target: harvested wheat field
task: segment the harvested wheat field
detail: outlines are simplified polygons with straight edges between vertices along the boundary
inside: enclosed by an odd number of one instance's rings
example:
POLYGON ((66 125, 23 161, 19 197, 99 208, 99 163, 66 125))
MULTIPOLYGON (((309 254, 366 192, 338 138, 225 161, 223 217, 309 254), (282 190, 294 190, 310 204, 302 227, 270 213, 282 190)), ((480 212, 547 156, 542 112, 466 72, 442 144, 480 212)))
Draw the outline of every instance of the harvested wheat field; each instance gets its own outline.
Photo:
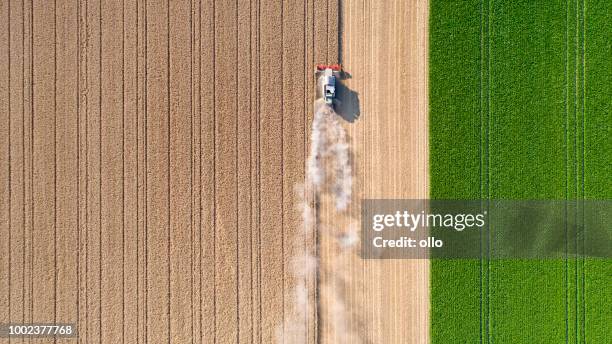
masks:
MULTIPOLYGON (((75 324, 78 336, 62 341, 84 343, 427 343, 429 335, 428 261, 382 261, 360 259, 355 241, 361 198, 426 198, 428 193, 427 150, 427 3, 358 0, 260 1, 30 1, 0 0, 0 314, 1 324, 75 324), (342 63, 351 77, 344 81, 333 126, 344 178, 345 204, 339 211, 330 192, 308 189, 308 162, 312 147, 316 63, 342 63)), ((10 343, 23 343, 30 339, 12 338, 10 343)))
POLYGON ((353 1, 342 3, 341 18, 341 60, 345 69, 353 76, 345 82, 351 92, 343 98, 358 99, 360 115, 353 119, 354 108, 340 104, 338 111, 342 117, 349 120, 345 124, 350 142, 354 173, 353 202, 344 215, 334 211, 325 196, 321 204, 321 277, 322 297, 320 318, 324 343, 342 343, 348 337, 352 343, 429 343, 429 262, 425 260, 364 260, 352 249, 347 249, 346 238, 351 238, 360 228, 360 199, 416 199, 428 197, 427 48, 428 3, 419 1, 403 2, 385 2, 353 1), (340 239, 331 239, 325 234, 331 231, 339 231, 340 239))

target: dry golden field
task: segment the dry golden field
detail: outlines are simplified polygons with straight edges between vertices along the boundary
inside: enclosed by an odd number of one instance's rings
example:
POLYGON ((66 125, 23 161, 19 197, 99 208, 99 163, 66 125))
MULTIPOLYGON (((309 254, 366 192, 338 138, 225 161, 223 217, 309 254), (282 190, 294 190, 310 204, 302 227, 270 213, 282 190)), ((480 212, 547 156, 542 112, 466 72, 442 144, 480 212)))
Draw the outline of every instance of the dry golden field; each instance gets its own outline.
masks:
POLYGON ((0 323, 76 323, 79 343, 271 343, 283 336, 283 321, 292 313, 294 277, 292 260, 300 246, 314 248, 321 258, 319 273, 310 278, 305 343, 344 343, 348 331, 356 343, 428 343, 428 261, 363 261, 354 250, 339 251, 331 236, 317 235, 299 240, 300 217, 295 186, 303 183, 313 109, 315 63, 342 63, 349 74, 340 113, 358 115, 342 121, 349 138, 354 178, 353 202, 346 213, 335 213, 324 194, 318 209, 321 230, 340 230, 359 225, 359 201, 363 198, 426 198, 428 193, 427 148, 427 1, 318 0, 150 1, 28 1, 0 0, 0 291, 0 323))

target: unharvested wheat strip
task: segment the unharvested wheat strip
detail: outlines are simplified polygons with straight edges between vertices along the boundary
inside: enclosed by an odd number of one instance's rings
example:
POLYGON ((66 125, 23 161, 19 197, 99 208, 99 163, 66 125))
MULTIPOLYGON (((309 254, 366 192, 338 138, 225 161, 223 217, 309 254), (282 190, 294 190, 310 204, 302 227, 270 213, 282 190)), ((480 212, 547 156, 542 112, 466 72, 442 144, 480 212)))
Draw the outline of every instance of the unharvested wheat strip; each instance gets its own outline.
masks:
POLYGON ((328 20, 329 16, 328 9, 328 0, 313 0, 313 20, 314 50, 314 64, 325 63, 334 63, 337 61, 328 61, 329 57, 328 45, 329 41, 328 32, 328 27, 329 23, 328 20))
POLYGON ((77 138, 78 154, 78 228, 77 247, 78 253, 77 272, 78 276, 77 282, 78 286, 77 303, 77 318, 75 322, 79 335, 78 343, 85 343, 88 335, 87 330, 87 311, 88 307, 87 290, 87 240, 88 225, 87 221, 88 217, 87 210, 88 193, 87 166, 88 159, 87 142, 87 130, 88 100, 85 91, 87 88, 87 77, 88 73, 87 66, 87 44, 85 38, 87 34, 87 10, 84 2, 79 4, 78 13, 78 54, 77 58, 78 72, 78 134, 77 138))
POLYGON ((136 142, 137 164, 137 203, 138 207, 137 212, 137 234, 138 238, 137 243, 137 269, 138 273, 137 284, 137 327, 136 327, 138 342, 146 342, 147 318, 147 240, 146 228, 147 220, 146 216, 147 212, 147 159, 146 122, 147 91, 146 80, 147 63, 146 52, 146 5, 145 1, 136 1, 136 38, 137 42, 136 47, 137 59, 136 64, 136 69, 137 113, 135 114, 137 121, 137 138, 136 142))
POLYGON ((191 179, 192 167, 191 155, 192 151, 191 131, 192 127, 191 84, 190 76, 191 70, 191 10, 189 1, 170 1, 170 82, 170 188, 170 285, 170 336, 174 342, 191 342, 192 324, 192 293, 191 286, 192 246, 193 242, 191 225, 192 217, 191 197, 192 187, 191 179))
MULTIPOLYGON (((0 16, 2 18, 2 27, 0 35, 0 59, 1 63, 0 78, 0 101, 1 106, 0 129, 1 134, 0 145, 0 155, 2 163, 0 170, 0 232, 3 238, 10 238, 10 188, 11 186, 9 177, 10 173, 9 160, 10 150, 9 139, 10 135, 9 106, 9 76, 10 72, 9 57, 9 11, 8 6, 3 6, 0 16)), ((10 268, 9 255, 3 253, 0 257, 0 308, 9 310, 10 298, 9 292, 10 288, 10 268)), ((10 252, 10 240, 3 240, 0 247, 1 252, 10 252)), ((3 323, 8 323, 10 312, 2 312, 0 319, 3 323)))
POLYGON ((201 248, 202 243, 200 240, 203 229, 201 225, 201 205, 200 194, 201 186, 200 182, 201 168, 201 141, 200 132, 201 128, 200 81, 200 75, 201 71, 200 66, 201 56, 199 52, 201 48, 200 41, 201 36, 200 11, 201 3, 191 0, 191 50, 190 54, 191 62, 191 105, 191 162, 192 166, 191 177, 191 215, 192 213, 191 225, 193 244, 191 248, 192 263, 191 270, 192 310, 193 308, 191 323, 192 323, 191 334, 194 343, 202 343, 201 332, 201 306, 200 301, 202 296, 201 291, 201 278, 200 274, 202 261, 201 248))
POLYGON ((217 320, 215 330, 217 338, 227 343, 238 343, 239 325, 238 244, 237 165, 237 83, 236 57, 238 48, 236 39, 237 35, 237 9, 234 2, 215 7, 215 97, 215 163, 216 167, 215 180, 215 206, 216 210, 215 223, 216 231, 215 250, 216 254, 215 269, 216 306, 215 311, 217 320))
POLYGON ((50 2, 35 3, 34 12, 34 100, 34 181, 33 185, 34 195, 34 233, 33 272, 34 276, 33 305, 34 320, 40 322, 53 322, 55 314, 55 233, 55 186, 54 182, 55 174, 55 81, 55 66, 51 61, 55 61, 55 11, 54 4, 50 2))
POLYGON ((260 44, 259 39, 259 1, 251 1, 250 14, 250 95, 250 117, 249 121, 250 125, 250 154, 251 168, 250 172, 251 180, 250 189, 251 195, 251 231, 250 243, 252 256, 251 261, 251 295, 252 305, 251 317, 252 321, 252 331, 251 342, 258 343, 261 336, 261 272, 260 265, 261 261, 260 230, 259 222, 260 216, 260 176, 259 139, 260 117, 259 107, 261 100, 259 93, 260 58, 259 53, 260 44))
POLYGON ((282 57, 279 71, 282 78, 281 89, 283 118, 282 124, 283 146, 283 194, 284 204, 283 208, 284 246, 283 259, 285 263, 284 294, 284 304, 285 316, 284 323, 278 325, 278 342, 291 343, 306 343, 307 309, 303 299, 305 295, 295 295, 306 291, 305 278, 299 275, 302 268, 300 260, 305 252, 305 232, 301 224, 301 195, 295 187, 304 183, 304 138, 305 134, 304 129, 304 105, 301 99, 304 93, 303 75, 299 72, 304 69, 304 29, 303 25, 304 9, 304 3, 285 1, 283 6, 282 29, 282 57))
POLYGON ((141 205, 138 192, 138 172, 137 167, 141 164, 137 160, 140 153, 139 132, 138 101, 137 96, 139 92, 137 64, 138 58, 137 43, 137 3, 124 2, 122 11, 124 24, 122 32, 123 37, 122 78, 123 87, 122 100, 123 148, 122 146, 123 164, 122 172, 123 178, 123 217, 122 222, 123 232, 122 263, 123 279, 122 283, 123 295, 123 311, 122 337, 126 343, 138 342, 139 304, 138 295, 140 291, 138 283, 140 269, 138 265, 139 255, 138 247, 140 236, 137 232, 139 228, 138 207, 141 205))
POLYGON ((340 49, 339 40, 339 35, 341 31, 340 24, 339 9, 340 11, 340 0, 327 0, 327 43, 328 63, 340 63, 339 58, 341 53, 340 49))
POLYGON ((56 173, 57 193, 56 230, 57 260, 56 313, 55 322, 76 324, 77 308, 77 248, 75 244, 77 240, 78 193, 77 186, 78 175, 77 156, 79 147, 77 145, 77 97, 78 91, 77 87, 78 71, 76 62, 78 43, 78 33, 75 29, 78 20, 76 3, 57 3, 57 60, 56 103, 57 107, 56 116, 56 140, 57 150, 56 173))
POLYGON ((32 281, 33 277, 32 272, 32 237, 33 205, 32 198, 33 194, 32 189, 32 178, 33 174, 32 165, 32 149, 33 145, 32 136, 32 111, 33 107, 32 100, 32 91, 33 87, 32 82, 32 12, 31 3, 25 2, 23 5, 23 17, 24 31, 23 52, 24 68, 23 73, 24 93, 23 101, 24 105, 23 121, 24 129, 24 165, 25 195, 24 200, 25 204, 24 211, 25 220, 23 229, 25 233, 24 243, 25 245, 25 255, 24 264, 25 272, 24 281, 24 322, 32 321, 32 281))
POLYGON ((236 93, 237 109, 236 135, 237 163, 236 197, 238 210, 237 214, 238 274, 239 335, 238 342, 249 342, 253 335, 252 302, 252 269, 251 262, 252 256, 251 238, 252 234, 251 211, 252 200, 251 195, 252 182, 251 177, 251 115, 250 110, 252 93, 251 92, 251 45, 250 37, 251 23, 249 19, 251 8, 251 0, 240 0, 237 4, 237 30, 236 43, 238 48, 236 57, 237 83, 236 93))
POLYGON ((216 296, 215 279, 215 261, 216 257, 215 246, 216 235, 215 216, 215 177, 216 173, 215 152, 215 117, 216 117, 214 96, 215 92, 215 29, 214 0, 202 1, 200 10, 201 20, 200 24, 201 36, 199 55, 201 59, 199 81, 201 89, 200 93, 201 119, 201 129, 199 133, 201 142, 201 160, 200 188, 199 193, 201 205, 201 215, 202 231, 200 239, 202 259, 200 274, 201 282, 201 335, 205 343, 212 343, 216 340, 215 325, 217 321, 215 311, 216 296))
MULTIPOLYGON (((304 2, 305 10, 303 22, 305 32, 304 43, 304 68, 302 77, 305 86, 303 98, 304 118, 304 127, 303 129, 306 134, 304 138, 304 158, 308 155, 311 139, 309 133, 311 129, 314 115, 312 103, 315 95, 313 70, 314 72, 315 66, 315 48, 314 0, 308 0, 304 2)), ((306 317, 306 343, 316 343, 318 339, 318 330, 317 321, 318 303, 316 299, 317 295, 317 273, 316 270, 306 276, 307 300, 305 307, 306 317)), ((304 238, 304 249, 315 256, 317 248, 316 245, 317 239, 316 228, 312 228, 312 232, 304 238)), ((312 200, 313 191, 305 191, 304 197, 309 200, 308 205, 312 207, 314 204, 312 200)), ((304 160, 304 170, 306 170, 308 162, 304 160)), ((316 216, 313 210, 312 216, 316 216)))
POLYGON ((123 9, 120 0, 102 2, 101 13, 102 20, 101 45, 102 54, 101 59, 101 133, 101 224, 102 228, 100 241, 101 249, 100 263, 101 267, 101 337, 102 343, 123 338, 122 325, 124 317, 123 308, 123 219, 124 215, 123 202, 123 165, 124 161, 123 150, 123 87, 122 83, 123 73, 123 9))
POLYGON ((261 212, 260 216, 261 248, 261 305, 262 309, 261 320, 262 324, 261 343, 270 343, 274 341, 276 326, 283 321, 284 316, 283 305, 283 283, 285 268, 283 258, 283 249, 284 233, 282 213, 283 206, 282 177, 283 172, 282 137, 282 102, 279 83, 279 63, 282 59, 282 41, 279 37, 278 27, 282 24, 282 10, 281 3, 277 1, 265 0, 260 3, 260 72, 260 134, 261 212))
POLYGON ((87 71, 87 84, 86 145, 87 149, 86 156, 87 172, 86 170, 87 206, 86 220, 87 226, 85 239, 87 248, 85 265, 87 279, 85 285, 87 298, 86 307, 86 333, 85 342, 99 342, 101 337, 101 269, 100 261, 101 255, 100 237, 101 229, 101 117, 101 86, 100 82, 101 68, 101 27, 100 6, 94 3, 88 3, 87 10, 88 36, 88 45, 86 61, 87 71))
MULTIPOLYGON (((25 219, 25 163, 24 112, 25 103, 23 98, 24 94, 24 85, 23 35, 23 11, 22 2, 11 2, 10 11, 10 65, 10 148, 10 191, 11 198, 9 203, 11 224, 10 229, 10 252, 4 251, 6 255, 10 255, 10 292, 11 306, 8 310, 11 322, 24 322, 25 302, 24 298, 25 280, 25 243, 26 233, 24 229, 25 219)), ((23 339, 16 339, 11 342, 22 343, 23 339)))
POLYGON ((167 3, 153 2, 147 2, 147 10, 147 129, 147 205, 147 295, 147 341, 153 340, 163 342, 167 341, 169 337, 169 301, 170 292, 169 285, 169 182, 169 118, 168 69, 169 65, 168 56, 168 12, 167 3))

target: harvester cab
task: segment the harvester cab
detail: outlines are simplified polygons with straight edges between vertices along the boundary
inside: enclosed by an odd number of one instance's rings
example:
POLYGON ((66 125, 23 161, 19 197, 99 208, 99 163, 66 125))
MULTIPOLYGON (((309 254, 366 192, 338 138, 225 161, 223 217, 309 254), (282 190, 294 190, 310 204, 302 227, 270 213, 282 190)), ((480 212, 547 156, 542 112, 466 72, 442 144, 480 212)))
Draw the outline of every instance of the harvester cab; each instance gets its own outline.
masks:
POLYGON ((327 65, 320 64, 316 66, 316 70, 315 74, 317 79, 317 90, 316 99, 323 99, 326 104, 332 106, 336 98, 336 84, 337 78, 341 77, 342 73, 342 69, 340 65, 337 64, 327 65))

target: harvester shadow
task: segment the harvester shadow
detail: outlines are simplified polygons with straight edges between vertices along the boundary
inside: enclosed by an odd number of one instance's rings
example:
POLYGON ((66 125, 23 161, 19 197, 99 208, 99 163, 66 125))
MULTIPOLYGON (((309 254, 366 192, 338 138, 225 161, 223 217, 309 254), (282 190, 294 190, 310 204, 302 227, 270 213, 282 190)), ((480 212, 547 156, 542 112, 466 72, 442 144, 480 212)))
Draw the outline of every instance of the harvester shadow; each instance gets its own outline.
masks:
MULTIPOLYGON (((337 102, 335 105, 335 110, 337 114, 347 122, 352 123, 356 121, 359 117, 361 113, 360 110, 360 103, 359 96, 358 92, 350 89, 342 82, 338 82, 336 86, 337 90, 337 102)), ((346 73, 347 76, 344 78, 350 78, 350 74, 346 73)))

